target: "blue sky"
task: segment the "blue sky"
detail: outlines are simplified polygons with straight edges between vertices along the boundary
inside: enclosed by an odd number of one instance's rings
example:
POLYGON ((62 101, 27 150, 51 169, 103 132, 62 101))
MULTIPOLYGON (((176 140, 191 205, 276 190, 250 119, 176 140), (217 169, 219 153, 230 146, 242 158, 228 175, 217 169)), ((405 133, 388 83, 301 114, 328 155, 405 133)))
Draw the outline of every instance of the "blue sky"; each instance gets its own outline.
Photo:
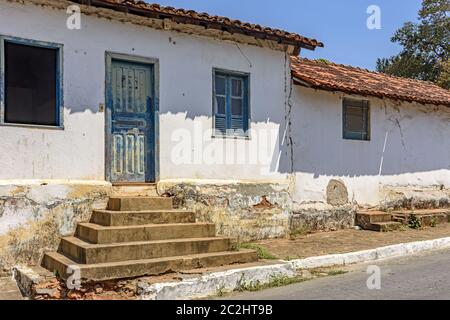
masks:
POLYGON ((399 46, 390 42, 392 34, 407 21, 416 21, 421 4, 421 0, 277 0, 154 0, 160 4, 219 15, 298 33, 305 36, 312 37, 324 42, 326 48, 318 48, 314 53, 307 50, 302 51, 302 56, 310 58, 325 58, 338 63, 348 64, 374 70, 377 57, 388 57, 399 52, 399 46), (369 30, 366 26, 368 15, 366 11, 369 5, 378 5, 381 10, 381 30, 369 30))

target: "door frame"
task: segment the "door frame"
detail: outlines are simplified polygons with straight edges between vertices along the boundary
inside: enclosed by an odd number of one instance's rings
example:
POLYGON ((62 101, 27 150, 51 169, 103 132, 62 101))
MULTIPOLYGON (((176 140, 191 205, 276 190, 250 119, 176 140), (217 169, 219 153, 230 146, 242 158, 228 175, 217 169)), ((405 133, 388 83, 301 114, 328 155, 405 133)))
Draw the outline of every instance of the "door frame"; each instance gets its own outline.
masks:
POLYGON ((112 135, 112 103, 113 99, 112 94, 112 64, 114 60, 116 60, 131 63, 136 63, 148 65, 152 67, 153 75, 153 85, 151 89, 153 92, 153 123, 154 133, 153 131, 154 140, 153 144, 154 150, 154 175, 155 181, 145 181, 148 183, 159 182, 159 154, 160 150, 159 135, 159 59, 119 53, 107 51, 105 55, 105 137, 105 180, 111 182, 112 178, 111 173, 112 155, 111 151, 112 135))

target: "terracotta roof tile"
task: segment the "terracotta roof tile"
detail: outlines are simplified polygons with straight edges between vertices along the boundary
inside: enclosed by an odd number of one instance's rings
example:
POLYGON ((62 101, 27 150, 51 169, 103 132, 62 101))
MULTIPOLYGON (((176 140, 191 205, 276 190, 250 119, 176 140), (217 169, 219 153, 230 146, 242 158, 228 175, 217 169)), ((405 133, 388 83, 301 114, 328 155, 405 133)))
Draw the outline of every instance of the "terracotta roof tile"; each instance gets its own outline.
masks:
POLYGON ((429 104, 450 106, 450 91, 442 88, 430 82, 397 77, 371 71, 355 67, 319 61, 310 60, 304 58, 292 57, 292 74, 295 82, 318 89, 333 91, 341 91, 347 93, 389 98, 399 100, 429 104))
POLYGON ((132 14, 145 15, 152 17, 156 17, 161 16, 165 18, 171 18, 178 22, 202 25, 206 25, 211 28, 221 29, 228 28, 230 32, 243 34, 252 36, 257 38, 274 40, 280 43, 293 45, 306 48, 313 50, 317 47, 324 47, 323 43, 316 40, 301 36, 301 35, 277 29, 270 28, 237 20, 233 20, 225 17, 210 15, 206 13, 199 13, 195 11, 162 6, 158 4, 150 4, 143 1, 135 0, 92 0, 88 1, 82 0, 70 0, 73 2, 85 4, 88 3, 92 6, 109 8, 115 10, 122 11, 126 11, 132 14))

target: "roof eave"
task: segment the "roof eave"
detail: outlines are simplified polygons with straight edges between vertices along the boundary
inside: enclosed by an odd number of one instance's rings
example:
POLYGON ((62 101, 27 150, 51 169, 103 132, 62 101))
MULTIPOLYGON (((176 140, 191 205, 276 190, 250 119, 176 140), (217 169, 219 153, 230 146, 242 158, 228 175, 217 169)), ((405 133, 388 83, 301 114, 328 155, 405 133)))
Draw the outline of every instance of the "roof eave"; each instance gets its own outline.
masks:
POLYGON ((169 19, 176 23, 188 24, 224 31, 231 33, 236 33, 253 37, 258 39, 275 41, 280 44, 296 46, 295 52, 298 52, 300 48, 302 48, 314 51, 316 47, 324 47, 323 43, 310 39, 301 40, 291 39, 289 37, 270 35, 263 31, 251 30, 241 27, 230 25, 224 25, 223 23, 211 21, 207 21, 192 17, 186 17, 174 14, 157 12, 142 8, 130 6, 120 3, 111 3, 98 0, 70 0, 70 1, 84 5, 108 9, 116 11, 160 20, 169 19))
POLYGON ((332 92, 339 92, 356 95, 383 99, 385 98, 393 100, 411 103, 418 103, 424 105, 430 105, 450 107, 449 103, 442 101, 435 101, 423 99, 418 99, 403 97, 396 97, 388 95, 382 94, 377 94, 369 92, 348 89, 338 88, 330 86, 319 85, 311 83, 293 75, 292 77, 295 85, 297 85, 317 90, 332 92))

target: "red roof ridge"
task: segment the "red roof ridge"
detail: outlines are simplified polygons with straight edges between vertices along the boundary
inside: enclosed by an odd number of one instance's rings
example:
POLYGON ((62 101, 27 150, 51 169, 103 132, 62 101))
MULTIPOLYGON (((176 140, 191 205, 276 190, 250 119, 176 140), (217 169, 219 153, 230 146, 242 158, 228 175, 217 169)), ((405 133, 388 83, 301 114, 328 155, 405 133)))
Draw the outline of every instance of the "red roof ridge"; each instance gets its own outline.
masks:
POLYGON ((303 85, 310 86, 317 89, 332 91, 340 91, 349 93, 380 97, 385 97, 393 99, 419 103, 450 106, 450 90, 442 88, 432 82, 389 75, 384 73, 369 70, 358 67, 350 66, 327 61, 313 60, 301 57, 292 57, 292 76, 296 79, 301 80, 303 85))
POLYGON ((300 61, 303 60, 314 63, 323 63, 328 65, 340 67, 350 69, 352 69, 367 73, 371 73, 377 75, 385 76, 391 78, 395 78, 400 80, 404 80, 421 83, 427 83, 431 85, 437 86, 436 84, 428 80, 422 80, 410 78, 403 77, 389 74, 377 71, 370 70, 365 68, 333 62, 328 60, 326 62, 319 59, 309 59, 305 57, 291 57, 297 59, 300 61))

